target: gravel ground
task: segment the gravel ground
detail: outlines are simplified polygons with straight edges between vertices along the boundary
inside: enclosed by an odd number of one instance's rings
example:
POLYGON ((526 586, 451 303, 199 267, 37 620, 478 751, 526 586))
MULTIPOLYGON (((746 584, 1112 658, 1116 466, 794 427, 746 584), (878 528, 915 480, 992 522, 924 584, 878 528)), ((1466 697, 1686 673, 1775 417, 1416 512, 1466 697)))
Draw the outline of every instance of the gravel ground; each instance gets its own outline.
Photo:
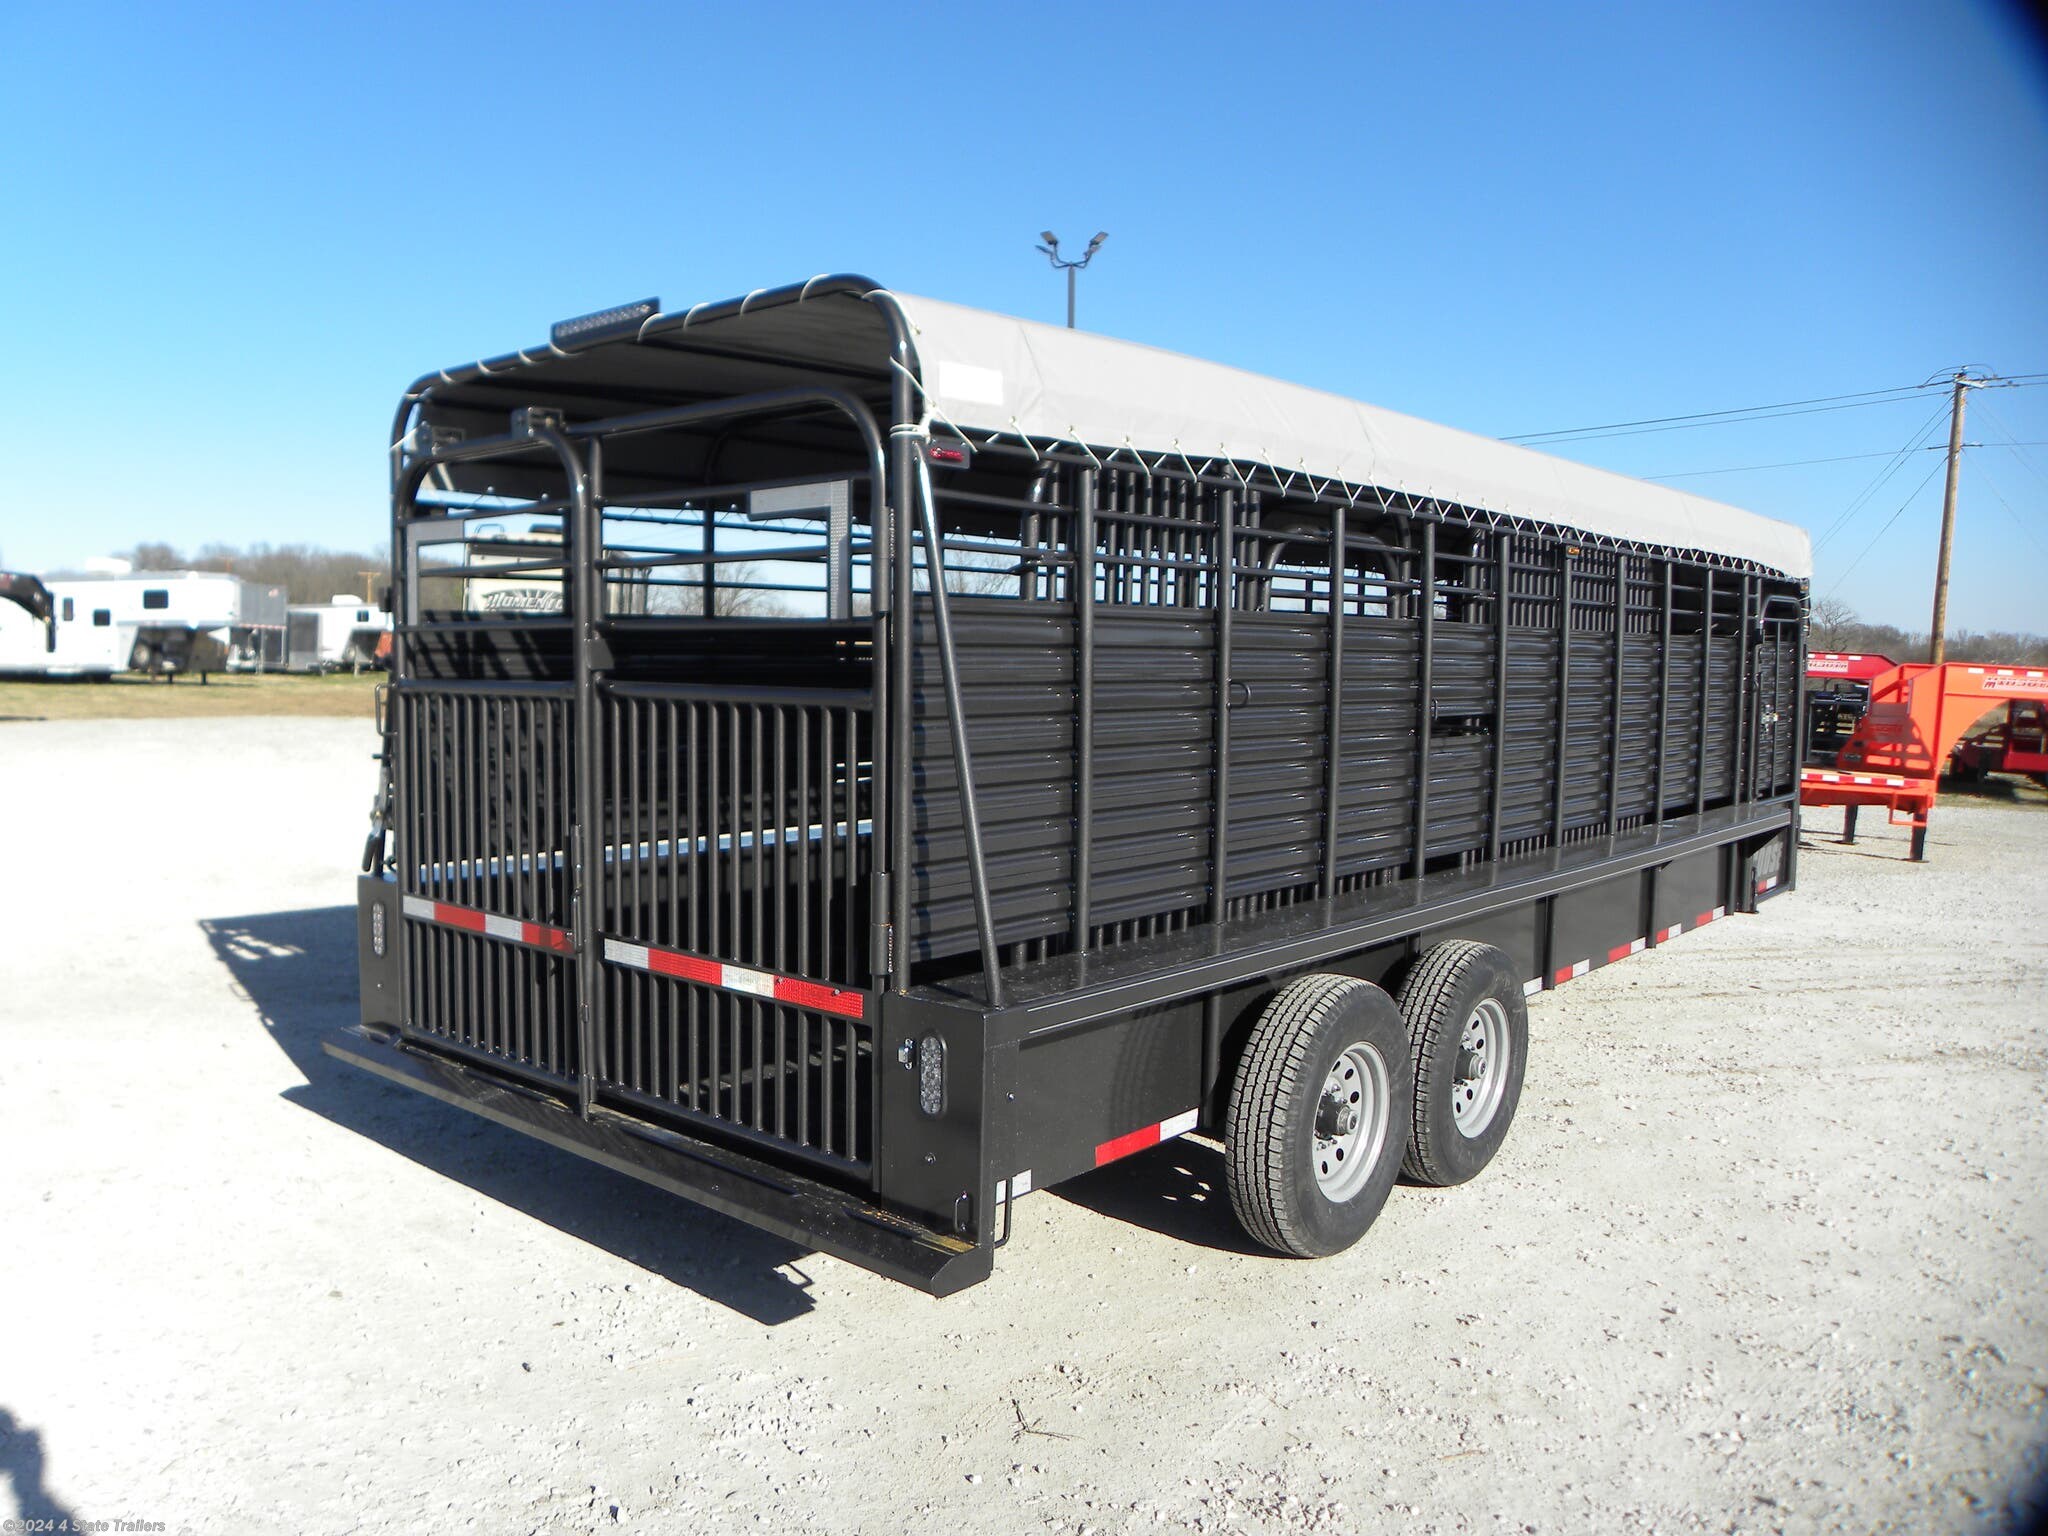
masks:
POLYGON ((2041 1147, 2048 1013, 2048 810, 1978 803, 1942 807, 1925 867, 1882 827, 1845 849, 1821 811, 1793 894, 1540 998, 1520 1124, 1494 1168, 1462 1191, 1398 1189, 1370 1238, 1340 1259, 1308 1264, 1252 1254, 1233 1232, 1215 1149, 1184 1140, 1024 1202, 994 1280, 943 1303, 785 1244, 328 1061, 317 1038, 353 1016, 351 877, 373 780, 363 722, 253 719, 0 725, 10 880, 0 901, 1 1050, 0 1514, 165 1522, 170 1531, 1362 1531, 1973 1531, 2011 1528, 2048 1467, 2048 1157, 2041 1147))

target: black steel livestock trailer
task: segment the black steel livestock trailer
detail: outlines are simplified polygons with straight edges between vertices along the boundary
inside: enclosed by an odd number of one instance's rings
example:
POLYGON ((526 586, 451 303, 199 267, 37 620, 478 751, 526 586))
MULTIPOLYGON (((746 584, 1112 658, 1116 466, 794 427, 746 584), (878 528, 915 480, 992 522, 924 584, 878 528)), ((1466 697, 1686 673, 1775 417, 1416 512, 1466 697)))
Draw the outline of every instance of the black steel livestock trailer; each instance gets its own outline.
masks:
POLYGON ((395 629, 379 802, 360 889, 362 1026, 328 1043, 339 1057, 770 1230, 942 1295, 987 1276, 1018 1197, 1188 1131, 1221 1139, 1232 1203, 1252 1236, 1286 1254, 1334 1253, 1371 1224, 1398 1173, 1444 1185, 1479 1172, 1513 1120, 1528 1044, 1525 996, 1759 902, 1793 881, 1808 548, 1803 532, 1750 514, 1320 393, 1163 352, 825 277, 673 313, 651 301, 556 326, 547 344, 424 376, 403 397, 392 444, 395 629))

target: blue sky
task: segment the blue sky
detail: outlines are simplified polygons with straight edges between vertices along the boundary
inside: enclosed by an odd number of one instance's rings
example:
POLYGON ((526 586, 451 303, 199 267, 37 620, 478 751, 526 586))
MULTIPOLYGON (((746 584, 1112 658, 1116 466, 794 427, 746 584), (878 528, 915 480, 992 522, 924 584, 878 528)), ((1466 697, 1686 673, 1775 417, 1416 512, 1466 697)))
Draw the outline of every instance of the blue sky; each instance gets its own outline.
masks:
MULTIPOLYGON (((1037 230, 1113 236, 1082 284, 1081 323, 1492 434, 1512 434, 1911 385, 1961 363, 2048 375, 2048 63, 2001 8, 1879 1, 1870 4, 1507 5, 561 6, 8 7, 0 21, 9 85, 0 98, 0 289, 7 362, 0 370, 0 561, 42 569, 148 539, 372 546, 383 538, 384 437, 397 392, 419 371, 534 341, 552 319, 655 293, 671 307, 835 269, 977 305, 1057 320, 1063 289, 1031 247, 1037 230)), ((2048 629, 2048 387, 1973 397, 1951 620, 1959 627, 2048 629)), ((1913 440, 1939 404, 1933 395, 1746 424, 1583 441, 1569 453, 1644 476, 1890 452, 1913 440)), ((1939 453, 1920 452, 1819 552, 1816 584, 1874 619, 1925 626, 1940 495, 1939 453)), ((1672 482, 1825 532, 1886 463, 1876 456, 1672 482)))

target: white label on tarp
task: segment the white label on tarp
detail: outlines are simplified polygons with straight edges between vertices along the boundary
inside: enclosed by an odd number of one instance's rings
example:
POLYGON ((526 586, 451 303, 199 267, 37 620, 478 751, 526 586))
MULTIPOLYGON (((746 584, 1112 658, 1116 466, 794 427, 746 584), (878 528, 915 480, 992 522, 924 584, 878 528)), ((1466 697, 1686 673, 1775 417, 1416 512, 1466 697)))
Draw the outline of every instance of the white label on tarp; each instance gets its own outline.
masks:
POLYGON ((1004 376, 1000 370, 953 360, 942 360, 937 364, 936 392, 947 401, 999 406, 1004 403, 1004 376))

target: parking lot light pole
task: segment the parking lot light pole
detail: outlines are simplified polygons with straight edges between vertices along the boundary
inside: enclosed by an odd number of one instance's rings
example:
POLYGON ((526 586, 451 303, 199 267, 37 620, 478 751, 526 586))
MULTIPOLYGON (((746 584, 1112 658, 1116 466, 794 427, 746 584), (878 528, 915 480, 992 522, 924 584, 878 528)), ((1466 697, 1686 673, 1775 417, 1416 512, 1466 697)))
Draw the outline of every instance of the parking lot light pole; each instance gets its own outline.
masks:
POLYGON ((1042 243, 1037 248, 1048 257, 1054 268, 1065 272, 1067 281, 1067 329, 1076 328, 1076 273, 1087 266, 1108 237, 1106 231, 1097 233, 1087 247, 1082 257, 1077 260, 1060 258, 1058 237, 1049 230, 1041 233, 1042 243))

